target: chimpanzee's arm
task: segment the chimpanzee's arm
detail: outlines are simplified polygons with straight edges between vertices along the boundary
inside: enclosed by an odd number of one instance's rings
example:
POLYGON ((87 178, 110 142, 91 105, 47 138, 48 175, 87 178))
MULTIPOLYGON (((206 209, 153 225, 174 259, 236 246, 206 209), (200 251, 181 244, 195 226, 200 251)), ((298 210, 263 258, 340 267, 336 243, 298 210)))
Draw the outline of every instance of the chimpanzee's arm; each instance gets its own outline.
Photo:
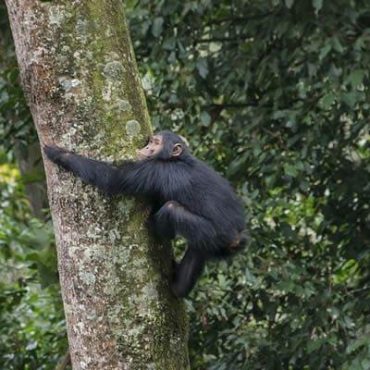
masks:
POLYGON ((44 150, 48 158, 55 163, 67 170, 72 172, 76 176, 80 177, 83 182, 93 185, 106 193, 113 195, 122 192, 132 193, 134 190, 132 184, 127 182, 127 178, 132 171, 135 164, 135 162, 127 162, 120 167, 119 168, 105 162, 90 159, 67 151, 61 148, 54 146, 45 146, 44 150))

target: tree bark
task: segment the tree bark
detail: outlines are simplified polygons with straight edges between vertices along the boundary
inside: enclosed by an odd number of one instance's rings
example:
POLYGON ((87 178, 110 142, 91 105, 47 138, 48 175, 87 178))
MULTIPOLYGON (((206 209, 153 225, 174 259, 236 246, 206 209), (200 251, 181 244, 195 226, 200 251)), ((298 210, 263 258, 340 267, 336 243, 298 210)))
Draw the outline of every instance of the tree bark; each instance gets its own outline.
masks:
MULTIPOLYGON (((143 222, 148 212, 130 199, 120 197, 109 199, 47 161, 45 165, 49 196, 57 242, 60 277, 73 369, 189 369, 187 347, 187 323, 183 303, 172 296, 169 289, 171 250, 152 243, 143 222)), ((144 97, 123 12, 123 3, 117 0, 70 1, 6 0, 23 86, 41 143, 56 144, 84 155, 102 160, 114 160, 132 157, 136 147, 145 140, 151 129, 144 97)))

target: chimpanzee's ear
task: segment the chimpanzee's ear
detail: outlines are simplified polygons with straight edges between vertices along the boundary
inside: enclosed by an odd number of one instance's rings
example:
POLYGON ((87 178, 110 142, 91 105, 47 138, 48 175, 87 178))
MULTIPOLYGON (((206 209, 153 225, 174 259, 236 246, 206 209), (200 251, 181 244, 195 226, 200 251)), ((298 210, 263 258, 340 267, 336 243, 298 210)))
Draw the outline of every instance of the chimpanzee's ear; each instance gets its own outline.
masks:
POLYGON ((172 151, 172 155, 173 157, 177 157, 181 155, 183 151, 183 147, 182 144, 178 143, 176 143, 173 147, 172 151))

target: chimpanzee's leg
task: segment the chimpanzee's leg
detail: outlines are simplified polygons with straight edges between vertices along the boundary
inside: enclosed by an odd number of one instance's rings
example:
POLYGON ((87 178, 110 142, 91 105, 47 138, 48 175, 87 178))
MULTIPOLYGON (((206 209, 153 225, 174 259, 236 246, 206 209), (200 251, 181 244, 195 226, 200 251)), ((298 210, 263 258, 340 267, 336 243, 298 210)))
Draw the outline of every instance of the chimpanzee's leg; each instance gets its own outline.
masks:
POLYGON ((168 212, 167 203, 161 207, 151 218, 151 222, 150 223, 152 230, 155 234, 160 240, 167 239, 171 240, 175 238, 176 235, 173 221, 168 212))
POLYGON ((205 264, 205 257, 198 251, 194 249, 188 248, 183 258, 180 263, 176 264, 174 279, 171 286, 173 293, 178 297, 185 297, 191 291, 202 272, 205 264))
POLYGON ((188 241, 190 245, 207 247, 207 244, 209 244, 216 238, 216 231, 211 223, 206 219, 190 212, 176 201, 167 201, 154 216, 154 221, 156 232, 160 235, 167 235, 168 233, 182 236, 188 241))
POLYGON ((178 297, 184 297, 191 291, 202 272, 205 264, 206 258, 212 248, 212 243, 216 236, 216 231, 210 222, 202 217, 192 213, 175 201, 169 201, 164 204, 154 216, 154 224, 156 232, 160 235, 172 238, 177 234, 183 236, 188 242, 188 248, 183 258, 180 262, 175 264, 174 279, 172 283, 172 289, 174 294, 178 297))

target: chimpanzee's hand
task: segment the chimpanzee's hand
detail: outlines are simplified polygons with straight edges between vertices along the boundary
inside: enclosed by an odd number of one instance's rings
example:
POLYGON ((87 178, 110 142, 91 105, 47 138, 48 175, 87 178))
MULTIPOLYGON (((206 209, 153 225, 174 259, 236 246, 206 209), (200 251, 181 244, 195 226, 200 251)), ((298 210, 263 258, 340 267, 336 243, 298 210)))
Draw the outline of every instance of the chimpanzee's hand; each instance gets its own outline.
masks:
POLYGON ((43 149, 49 160, 53 161, 54 163, 61 164, 61 161, 63 157, 67 154, 68 154, 68 151, 62 148, 55 146, 53 146, 45 145, 43 149))

